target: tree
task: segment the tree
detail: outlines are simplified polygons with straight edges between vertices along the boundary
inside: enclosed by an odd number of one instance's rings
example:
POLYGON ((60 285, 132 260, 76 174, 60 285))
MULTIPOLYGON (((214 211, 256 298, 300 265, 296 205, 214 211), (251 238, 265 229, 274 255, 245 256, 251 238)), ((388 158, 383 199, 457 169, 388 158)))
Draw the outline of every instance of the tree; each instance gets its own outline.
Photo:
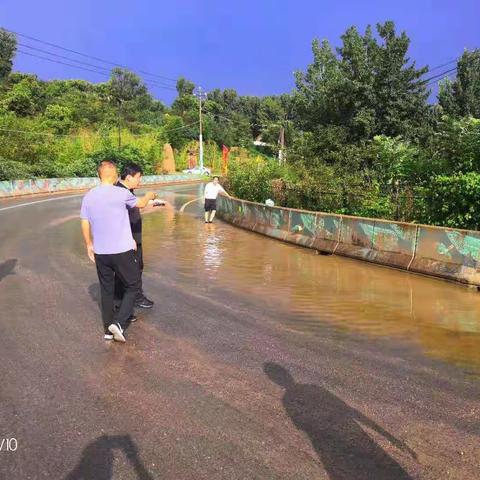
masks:
POLYGON ((182 77, 180 77, 177 81, 176 86, 178 97, 188 96, 193 94, 195 88, 195 84, 192 82, 182 77))
POLYGON ((198 120, 198 101, 193 93, 195 88, 195 84, 181 77, 177 82, 176 89, 177 87, 177 97, 174 101, 171 108, 174 114, 181 117, 188 124, 192 123, 198 120))
POLYGON ((182 118, 174 115, 166 114, 164 117, 164 122, 162 128, 162 134, 164 142, 171 144, 173 148, 179 150, 191 139, 198 137, 198 128, 196 125, 186 129, 182 118))
POLYGON ((296 82, 295 101, 298 114, 298 127, 306 131, 315 131, 320 125, 337 124, 342 124, 342 105, 338 102, 343 102, 342 85, 345 79, 341 71, 339 59, 335 55, 329 42, 324 39, 321 44, 316 38, 312 43, 313 63, 308 66, 306 72, 295 72, 296 82))
POLYGON ((446 80, 440 84, 440 89, 438 97, 439 102, 445 113, 456 117, 465 116, 472 116, 476 118, 480 118, 480 48, 470 52, 466 50, 457 63, 457 75, 455 81, 446 80))
POLYGON ((19 82, 14 84, 5 94, 2 103, 5 109, 14 112, 20 116, 29 116, 38 112, 41 102, 42 88, 40 83, 36 77, 31 75, 27 76, 25 74, 19 82))
POLYGON ((109 83, 109 92, 114 102, 118 104, 133 100, 138 97, 147 93, 147 90, 141 79, 134 73, 128 70, 120 68, 114 68, 111 73, 111 77, 109 83))
POLYGON ((377 31, 384 43, 372 46, 375 52, 373 69, 374 75, 374 97, 375 105, 374 110, 378 124, 376 133, 392 136, 402 135, 411 138, 415 138, 424 130, 425 122, 429 119, 430 111, 427 101, 429 94, 421 78, 427 71, 426 67, 417 69, 415 64, 407 56, 410 40, 404 31, 398 37, 395 32, 394 22, 387 22, 383 25, 377 24, 377 31))
POLYGON ((302 129, 313 132, 330 125, 336 125, 347 129, 351 140, 371 139, 378 134, 413 137, 417 136, 429 114, 429 108, 427 102, 428 92, 420 77, 426 72, 426 68, 417 69, 407 56, 410 41, 405 33, 396 34, 393 21, 376 25, 380 42, 373 36, 371 26, 367 27, 365 34, 361 35, 355 27, 350 27, 342 37, 342 45, 334 52, 328 41, 324 40, 321 44, 317 39, 312 43, 313 61, 305 73, 297 72, 295 99, 299 115, 298 125, 302 129))
POLYGON ((121 147, 121 119, 124 123, 130 117, 132 104, 138 98, 147 94, 147 90, 141 79, 135 74, 125 69, 116 67, 112 71, 108 87, 108 91, 109 97, 112 103, 117 106, 118 110, 117 120, 118 136, 118 146, 121 147))
POLYGON ((466 172, 480 172, 480 119, 476 119, 471 117, 457 118, 444 116, 439 123, 435 134, 430 141, 429 147, 431 162, 431 170, 438 174, 446 174, 466 172))
POLYGON ((17 43, 14 35, 1 28, 0 29, 0 84, 6 80, 10 73, 12 69, 14 55, 15 57, 17 43))
POLYGON ((65 134, 69 131, 73 124, 72 121, 72 112, 71 108, 64 106, 55 104, 47 105, 45 112, 45 125, 50 128, 53 128, 57 133, 61 134, 65 134))

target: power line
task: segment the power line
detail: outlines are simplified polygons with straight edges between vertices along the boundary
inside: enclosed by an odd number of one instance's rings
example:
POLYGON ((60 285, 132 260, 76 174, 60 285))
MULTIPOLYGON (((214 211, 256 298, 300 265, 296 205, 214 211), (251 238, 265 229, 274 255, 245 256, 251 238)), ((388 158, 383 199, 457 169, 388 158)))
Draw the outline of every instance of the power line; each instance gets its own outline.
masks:
POLYGON ((41 135, 57 137, 62 137, 69 136, 71 135, 59 134, 55 134, 47 132, 36 132, 23 130, 15 129, 3 128, 5 127, 0 126, 0 130, 3 131, 14 133, 25 133, 35 135, 41 135))
MULTIPOLYGON (((22 43, 18 43, 18 45, 43 53, 59 58, 66 60, 98 69, 109 73, 109 77, 111 73, 111 69, 106 68, 101 66, 85 62, 61 55, 52 52, 28 45, 22 43)), ((152 80, 148 80, 146 83, 161 87, 165 87, 169 89, 175 89, 170 85, 169 85, 152 80)), ((20 50, 21 53, 27 53, 25 52, 20 50)))
MULTIPOLYGON (((90 72, 99 74, 103 76, 110 77, 110 73, 106 73, 108 70, 101 67, 95 67, 98 68, 102 68, 104 71, 83 67, 78 65, 74 65, 61 61, 35 54, 19 49, 17 49, 18 54, 19 53, 37 58, 51 62, 90 72)), ((152 87, 154 87, 175 91, 177 90, 173 87, 171 87, 159 84, 149 80, 150 81, 144 81, 145 85, 152 87)), ((76 61, 73 59, 68 59, 74 62, 76 61)), ((66 56, 62 58, 67 58, 66 56)))
POLYGON ((455 72, 457 69, 457 67, 455 67, 435 75, 422 81, 425 82, 429 82, 436 79, 441 77, 452 72, 455 72))
MULTIPOLYGON (((24 34, 4 28, 4 30, 15 35, 34 41, 75 54, 87 58, 103 63, 110 65, 135 71, 136 70, 127 66, 114 62, 90 55, 52 43, 24 34)), ((154 77, 176 83, 177 79, 140 70, 137 70, 138 72, 149 76, 154 77)))
MULTIPOLYGON (((54 63, 63 65, 82 70, 87 71, 98 74, 103 76, 110 77, 110 75, 105 68, 101 67, 93 66, 96 68, 100 68, 104 70, 104 71, 88 68, 78 65, 74 65, 58 60, 39 55, 22 50, 17 48, 17 52, 26 55, 37 58, 54 63)), ((173 87, 171 87, 159 84, 149 80, 150 81, 144 81, 145 84, 149 86, 154 87, 165 89, 173 91, 177 90, 173 87)), ((76 60, 65 57, 60 58, 66 58, 71 61, 75 62, 76 60)))
MULTIPOLYGON (((178 127, 176 127, 171 129, 163 130, 162 133, 167 133, 172 131, 176 131, 188 128, 192 126, 199 124, 199 121, 197 121, 178 127)), ((153 133, 141 134, 131 134, 131 136, 137 137, 142 136, 146 136, 156 132, 151 132, 153 133)))
POLYGON ((76 65, 74 65, 57 60, 51 59, 47 57, 42 56, 31 53, 18 49, 17 48, 17 52, 26 55, 30 56, 44 60, 49 61, 53 63, 64 65, 74 68, 99 74, 105 76, 109 77, 110 75, 106 73, 96 70, 91 69, 76 65))
POLYGON ((449 78, 449 80, 451 76, 455 74, 453 73, 451 73, 449 74, 444 77, 440 79, 438 79, 433 81, 428 84, 427 85, 427 86, 431 86, 436 84, 440 81, 446 78, 449 78))
MULTIPOLYGON (((96 69, 103 70, 109 74, 110 74, 110 69, 89 63, 77 60, 51 52, 28 45, 19 42, 18 45, 22 47, 23 47, 53 56, 59 58, 71 61, 79 64, 84 65, 95 68, 96 69)), ((21 53, 26 53, 24 52, 20 50, 21 53)))
POLYGON ((447 70, 441 73, 423 81, 424 82, 426 82, 424 87, 427 87, 437 83, 440 80, 446 77, 449 77, 457 72, 457 67, 455 67, 455 68, 447 70))
MULTIPOLYGON (((40 132, 17 129, 6 128, 0 125, 0 131, 3 131, 13 133, 21 133, 25 134, 58 137, 82 138, 86 135, 59 134, 52 133, 48 132, 40 132)), ((170 129, 162 130, 161 133, 167 133, 184 129, 197 125, 200 122, 198 121, 192 123, 170 129)), ((149 132, 151 133, 139 134, 129 134, 134 137, 139 137, 153 135, 161 132, 149 132)))
POLYGON ((452 64, 452 63, 456 63, 459 59, 461 57, 458 57, 454 59, 441 65, 439 65, 430 69, 425 73, 430 73, 434 71, 452 64))
POLYGON ((438 78, 435 80, 430 81, 432 82, 427 83, 427 86, 430 86, 438 84, 438 82, 439 82, 447 78, 450 79, 454 74, 455 76, 455 72, 453 72, 446 75, 445 74, 442 78, 438 78))
POLYGON ((213 115, 214 117, 218 117, 222 118, 227 121, 233 123, 238 123, 236 124, 244 123, 244 120, 248 120, 247 121, 250 126, 254 126, 263 127, 265 126, 265 124, 251 123, 247 116, 243 119, 239 119, 235 120, 228 117, 224 115, 217 113, 210 112, 206 112, 206 115, 213 115))

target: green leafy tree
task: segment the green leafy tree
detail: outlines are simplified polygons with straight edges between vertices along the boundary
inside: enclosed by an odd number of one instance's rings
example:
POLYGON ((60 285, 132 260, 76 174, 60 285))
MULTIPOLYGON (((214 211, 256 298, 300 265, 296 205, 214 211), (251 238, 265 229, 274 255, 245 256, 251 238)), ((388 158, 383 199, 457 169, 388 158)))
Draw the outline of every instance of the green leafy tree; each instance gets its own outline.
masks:
POLYGON ((0 84, 6 80, 10 73, 12 69, 14 55, 15 57, 17 43, 16 39, 14 35, 1 28, 0 29, 0 84))
POLYGON ((480 201, 480 174, 476 172, 470 172, 466 173, 457 173, 451 176, 440 175, 432 179, 427 191, 428 199, 422 221, 437 225, 478 230, 480 227, 480 212, 478 208, 480 201))
POLYGON ((147 92, 146 88, 141 79, 134 73, 125 69, 119 68, 114 68, 112 71, 108 87, 109 92, 113 101, 118 104, 124 103, 135 99, 143 95, 147 92))
POLYGON ((457 73, 455 81, 446 80, 440 84, 440 89, 438 98, 439 102, 445 113, 455 116, 472 116, 476 118, 480 118, 480 49, 471 51, 466 50, 460 58, 457 64, 457 73))
POLYGON ((43 93, 43 102, 41 106, 44 112, 48 105, 54 104, 69 108, 72 113, 72 117, 73 127, 91 127, 95 128, 108 118, 113 126, 116 122, 117 107, 109 101, 108 92, 109 84, 105 83, 96 85, 82 80, 53 80, 55 81, 45 82, 43 93))
POLYGON ((28 179, 32 177, 32 172, 28 165, 22 162, 14 161, 10 160, 6 160, 0 156, 0 181, 19 179, 28 179))
POLYGON ((471 117, 455 118, 444 116, 441 120, 435 134, 431 139, 426 149, 428 156, 431 160, 429 169, 434 175, 448 174, 448 175, 459 172, 480 172, 480 119, 476 119, 471 117))
MULTIPOLYGON (((136 110, 135 102, 147 94, 147 90, 141 79, 134 73, 125 69, 119 68, 113 68, 107 91, 108 98, 117 109, 117 124, 119 129, 123 125, 136 120, 135 114, 136 110)), ((120 141, 120 132, 119 134, 119 143, 120 141)))
POLYGON ((377 31, 380 41, 374 37, 369 26, 363 36, 352 26, 342 37, 342 45, 335 53, 327 40, 320 43, 315 39, 312 46, 314 60, 305 73, 297 72, 295 99, 299 113, 299 127, 308 131, 316 131, 328 125, 337 125, 348 129, 351 140, 370 139, 379 134, 398 136, 417 137, 422 130, 429 113, 427 101, 428 93, 421 79, 427 68, 417 69, 407 56, 410 42, 405 32, 397 36, 393 22, 377 25, 377 31))
POLYGON ((172 113, 182 118, 187 125, 198 121, 198 100, 193 94, 195 86, 193 83, 181 77, 177 82, 176 89, 177 87, 177 97, 174 101, 171 108, 172 113))
POLYGON ((180 150, 190 140, 198 137, 198 129, 196 125, 189 128, 186 128, 182 118, 176 115, 166 114, 164 118, 164 122, 161 129, 163 139, 165 143, 170 143, 174 149, 180 150))
POLYGON ((64 106, 56 104, 51 104, 46 107, 45 114, 45 120, 44 124, 49 128, 53 129, 56 133, 60 134, 64 134, 68 132, 73 125, 72 119, 73 115, 71 108, 64 106))
POLYGON ((176 86, 178 97, 182 97, 186 96, 193 95, 194 90, 195 88, 195 84, 187 79, 180 77, 177 81, 176 86))
POLYGON ((35 76, 24 76, 18 83, 14 83, 12 87, 6 92, 1 103, 5 109, 15 113, 20 116, 28 116, 33 115, 38 111, 41 101, 41 86, 35 76))

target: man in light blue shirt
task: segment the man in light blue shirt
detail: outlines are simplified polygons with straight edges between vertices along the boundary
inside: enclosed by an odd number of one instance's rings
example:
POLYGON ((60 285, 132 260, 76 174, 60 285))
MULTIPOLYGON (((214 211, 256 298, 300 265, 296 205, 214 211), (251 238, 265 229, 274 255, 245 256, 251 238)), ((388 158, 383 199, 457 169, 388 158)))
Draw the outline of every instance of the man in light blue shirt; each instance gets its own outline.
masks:
POLYGON ((128 209, 135 207, 142 208, 157 196, 154 192, 149 192, 141 198, 135 196, 127 189, 114 186, 118 178, 118 171, 114 162, 105 160, 98 166, 98 174, 102 183, 88 192, 82 201, 81 214, 82 233, 86 244, 88 256, 96 265, 101 291, 101 300, 102 316, 105 332, 104 338, 125 342, 125 338, 123 334, 126 324, 133 311, 135 300, 140 287, 140 271, 135 253, 136 247, 131 230, 128 209), (113 309, 114 297, 115 275, 121 280, 125 287, 125 293, 115 318, 113 309))

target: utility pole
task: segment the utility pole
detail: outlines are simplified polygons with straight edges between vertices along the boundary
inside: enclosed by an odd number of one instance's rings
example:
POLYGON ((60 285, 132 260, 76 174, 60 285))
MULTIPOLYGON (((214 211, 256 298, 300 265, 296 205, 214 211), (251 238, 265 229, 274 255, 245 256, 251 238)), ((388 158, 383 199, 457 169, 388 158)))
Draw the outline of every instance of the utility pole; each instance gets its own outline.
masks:
POLYGON ((202 174, 203 172, 204 165, 203 152, 202 119, 202 100, 206 99, 207 93, 200 86, 196 88, 195 94, 199 99, 199 158, 200 170, 202 174))
POLYGON ((280 131, 278 142, 279 151, 278 152, 278 156, 279 164, 281 165, 285 163, 285 129, 283 125, 282 124, 280 131))
POLYGON ((118 104, 117 121, 117 125, 118 143, 118 147, 119 151, 121 147, 121 133, 122 121, 121 123, 122 117, 122 105, 123 103, 121 99, 118 99, 118 104))

